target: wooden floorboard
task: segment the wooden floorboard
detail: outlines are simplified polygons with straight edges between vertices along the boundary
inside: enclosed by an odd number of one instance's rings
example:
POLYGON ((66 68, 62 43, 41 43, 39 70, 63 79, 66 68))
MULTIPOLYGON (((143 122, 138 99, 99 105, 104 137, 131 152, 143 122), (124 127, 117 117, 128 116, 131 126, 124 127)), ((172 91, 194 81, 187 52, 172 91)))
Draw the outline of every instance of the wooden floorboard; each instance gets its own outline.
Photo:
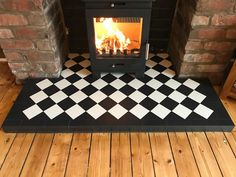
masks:
POLYGON ((187 135, 183 132, 184 133, 169 133, 169 136, 173 153, 175 159, 177 171, 179 176, 181 177, 185 177, 190 175, 196 177, 200 177, 199 171, 193 154, 191 148, 190 144, 189 144, 187 135))
MULTIPOLYGON (((169 176, 174 177, 191 176, 236 177, 236 132, 221 132, 215 133, 211 132, 165 133, 104 133, 94 134, 86 133, 82 134, 78 133, 72 134, 42 134, 6 133, 0 128, 0 177, 16 177, 20 176, 29 177, 50 176, 83 177, 162 177, 169 176)), ((0 125, 3 122, 20 91, 23 86, 18 86, 11 82, 11 77, 10 72, 5 69, 1 69, 2 65, 0 63, 0 76, 3 76, 0 80, 0 125)), ((230 99, 222 100, 222 101, 233 121, 236 123, 236 100, 230 99)))

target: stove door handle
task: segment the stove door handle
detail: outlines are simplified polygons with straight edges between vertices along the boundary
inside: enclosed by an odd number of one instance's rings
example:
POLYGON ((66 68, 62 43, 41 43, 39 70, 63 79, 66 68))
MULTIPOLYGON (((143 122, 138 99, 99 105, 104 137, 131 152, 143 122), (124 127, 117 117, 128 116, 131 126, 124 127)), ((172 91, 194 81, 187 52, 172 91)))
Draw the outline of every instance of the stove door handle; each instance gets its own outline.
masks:
POLYGON ((117 6, 125 6, 127 4, 124 2, 112 2, 110 5, 111 8, 115 8, 117 6))

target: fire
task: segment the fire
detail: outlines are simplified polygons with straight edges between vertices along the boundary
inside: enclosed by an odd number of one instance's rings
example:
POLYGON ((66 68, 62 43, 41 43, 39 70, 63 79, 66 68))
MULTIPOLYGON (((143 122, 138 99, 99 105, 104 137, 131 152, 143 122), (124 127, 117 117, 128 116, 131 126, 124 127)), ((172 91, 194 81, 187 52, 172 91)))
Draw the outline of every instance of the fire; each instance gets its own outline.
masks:
POLYGON ((127 38, 117 26, 117 23, 112 20, 114 19, 110 18, 100 18, 100 22, 102 25, 103 30, 101 35, 100 36, 96 35, 96 39, 95 41, 96 47, 99 53, 101 54, 105 52, 106 53, 110 53, 111 50, 114 53, 112 54, 117 54, 118 51, 123 52, 128 49, 128 45, 132 43, 131 42, 130 38, 127 38))

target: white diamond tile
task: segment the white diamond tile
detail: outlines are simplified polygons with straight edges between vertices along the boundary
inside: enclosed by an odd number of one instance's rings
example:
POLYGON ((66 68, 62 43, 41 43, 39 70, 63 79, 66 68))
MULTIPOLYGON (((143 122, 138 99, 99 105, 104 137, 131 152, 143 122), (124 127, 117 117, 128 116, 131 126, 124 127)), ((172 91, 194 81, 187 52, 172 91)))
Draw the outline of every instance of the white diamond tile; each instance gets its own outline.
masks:
POLYGON ((117 89, 119 89, 126 85, 126 83, 119 79, 118 79, 114 80, 114 81, 110 83, 110 85, 117 89))
POLYGON ((70 60, 66 61, 64 65, 65 65, 65 67, 69 68, 77 64, 74 60, 70 60))
POLYGON ((152 99, 156 102, 161 103, 167 96, 158 91, 155 91, 151 93, 148 97, 152 99))
POLYGON ((164 84, 173 89, 177 89, 180 85, 181 87, 181 83, 173 79, 170 79, 164 84))
POLYGON ((206 98, 206 96, 194 90, 188 97, 197 102, 200 103, 206 98))
POLYGON ((86 77, 92 73, 90 71, 86 69, 81 69, 83 70, 79 70, 79 71, 75 73, 82 78, 86 77))
POLYGON ((49 87, 50 86, 54 84, 50 81, 51 80, 45 79, 41 81, 36 84, 41 90, 42 90, 49 87))
POLYGON ((180 104, 177 106, 176 106, 172 112, 173 112, 178 115, 182 118, 185 119, 191 114, 192 110, 191 110, 188 108, 180 104))
POLYGON ((99 117, 105 113, 106 111, 104 108, 97 104, 96 105, 90 108, 87 112, 89 114, 95 119, 99 118, 99 117))
POLYGON ((176 75, 175 71, 174 71, 170 69, 167 69, 163 71, 162 74, 170 78, 172 78, 176 75))
POLYGON ((146 66, 150 68, 152 68, 158 64, 152 60, 147 60, 146 62, 146 66))
POLYGON ((87 59, 89 59, 90 58, 90 54, 88 53, 83 53, 81 56, 87 59))
POLYGON ((155 56, 155 54, 153 53, 149 53, 148 55, 148 59, 149 59, 155 56))
POLYGON ((29 97, 35 102, 33 103, 38 103, 47 98, 49 96, 42 91, 40 91, 36 93, 29 97))
POLYGON ((169 57, 170 56, 166 53, 158 53, 157 56, 159 56, 159 57, 164 59, 169 57))
POLYGON ((126 95, 119 91, 116 91, 108 97, 112 98, 111 99, 117 103, 121 102, 121 101, 127 97, 126 95))
POLYGON ((140 119, 142 119, 149 111, 149 110, 142 106, 138 104, 130 110, 131 113, 140 119))
POLYGON ((168 97, 177 102, 180 103, 184 100, 187 96, 177 91, 175 91, 171 93, 168 97))
POLYGON ((130 98, 136 102, 139 103, 147 97, 147 96, 142 93, 138 91, 134 91, 133 93, 129 95, 129 99, 130 98))
POLYGON ((111 74, 117 78, 119 78, 125 74, 123 73, 118 73, 115 72, 111 74))
POLYGON ((102 92, 100 91, 98 91, 89 96, 91 99, 97 103, 101 102, 103 100, 108 96, 106 95, 102 92))
POLYGON ((146 71, 145 74, 153 78, 154 78, 160 74, 161 73, 153 69, 150 69, 146 71))
POLYGON ((59 103, 60 102, 66 98, 69 97, 64 93, 65 92, 59 91, 54 94, 49 97, 56 103, 59 103))
POLYGON ((152 113, 156 115, 162 119, 166 118, 167 115, 168 117, 168 115, 171 111, 165 107, 159 104, 158 105, 150 111, 152 112, 152 113))
POLYGON ((72 107, 65 111, 72 119, 74 119, 78 117, 86 111, 78 105, 77 104, 73 106, 72 107))
POLYGON ((151 79, 146 85, 147 85, 153 88, 153 89, 157 89, 163 85, 163 83, 155 79, 151 79))
POLYGON ((43 112, 51 119, 52 119, 56 117, 62 113, 64 112, 63 109, 56 104, 52 106, 43 112))
POLYGON ((138 89, 144 85, 144 83, 139 80, 135 78, 136 79, 134 79, 130 82, 127 84, 136 89, 138 89))
POLYGON ((71 86, 71 83, 65 79, 63 79, 61 80, 56 83, 55 82, 55 86, 59 88, 61 90, 69 86, 70 84, 71 86))
POLYGON ((114 116, 115 118, 119 119, 128 112, 127 110, 118 104, 116 105, 109 110, 108 112, 114 116))
POLYGON ((214 111, 211 109, 201 104, 200 104, 195 108, 194 112, 198 114, 206 119, 208 119, 214 111))
POLYGON ((37 105, 36 104, 24 110, 23 112, 28 119, 31 119, 43 112, 41 108, 37 105))
POLYGON ((82 89, 89 85, 89 84, 86 80, 82 79, 79 80, 72 84, 75 86, 75 87, 81 90, 82 89))
POLYGON ((75 103, 79 103, 80 102, 89 96, 86 95, 86 94, 81 91, 78 91, 73 94, 69 96, 75 103))
POLYGON ((200 84, 197 82, 191 79, 188 79, 182 84, 192 89, 196 89, 200 84))
POLYGON ((74 74, 75 73, 71 70, 67 68, 68 69, 66 69, 61 72, 61 76, 64 78, 66 78, 74 74))
POLYGON ((98 89, 101 89, 107 85, 109 84, 102 79, 99 79, 97 80, 91 84, 98 89))
MULTIPOLYGON (((77 53, 70 53, 69 52, 68 57, 71 59, 78 57, 80 55, 77 53)), ((69 61, 73 61, 74 60, 68 60, 66 63, 69 61)), ((72 66, 73 66, 73 65, 72 64, 72 66)))
POLYGON ((159 64, 167 68, 168 68, 173 65, 172 64, 169 60, 162 60, 159 64))
POLYGON ((91 65, 91 62, 88 60, 83 60, 83 61, 79 63, 79 64, 85 68, 86 68, 91 65))

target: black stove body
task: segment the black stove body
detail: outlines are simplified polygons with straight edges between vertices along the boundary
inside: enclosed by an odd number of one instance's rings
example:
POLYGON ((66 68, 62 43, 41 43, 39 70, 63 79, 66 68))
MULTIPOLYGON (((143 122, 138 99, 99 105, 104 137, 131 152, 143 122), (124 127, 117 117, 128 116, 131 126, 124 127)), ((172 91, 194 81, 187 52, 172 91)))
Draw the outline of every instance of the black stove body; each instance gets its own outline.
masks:
POLYGON ((95 77, 100 77, 101 72, 111 72, 134 73, 136 77, 141 77, 144 75, 145 67, 145 62, 148 56, 149 46, 148 41, 150 25, 151 12, 152 4, 152 0, 131 0, 119 1, 115 0, 111 1, 103 0, 82 0, 85 2, 86 10, 86 17, 90 56, 93 75, 95 77))

